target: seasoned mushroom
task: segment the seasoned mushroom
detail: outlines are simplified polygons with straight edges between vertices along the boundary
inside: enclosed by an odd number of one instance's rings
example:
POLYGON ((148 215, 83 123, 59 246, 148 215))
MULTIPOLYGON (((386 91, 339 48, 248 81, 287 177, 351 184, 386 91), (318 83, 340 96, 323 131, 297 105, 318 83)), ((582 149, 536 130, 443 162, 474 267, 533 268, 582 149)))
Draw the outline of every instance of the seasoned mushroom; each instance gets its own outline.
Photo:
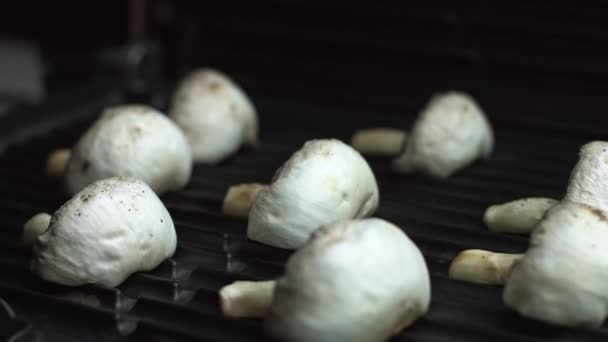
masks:
POLYGON ((216 163, 236 152, 242 144, 256 145, 258 137, 258 120, 254 106, 241 88, 236 85, 230 78, 216 70, 210 69, 199 69, 192 72, 182 80, 173 97, 170 115, 184 131, 192 149, 193 157, 196 162, 216 163))
POLYGON ((91 283, 107 287, 116 287, 134 272, 152 270, 176 251, 176 233, 171 217, 162 203, 148 185, 133 178, 115 177, 95 182, 88 186, 63 205, 53 216, 47 231, 37 238, 34 248, 34 258, 31 265, 32 271, 45 280, 69 286, 76 286, 91 283))
POLYGON ((158 194, 184 187, 190 179, 192 164, 192 158, 189 146, 183 133, 171 120, 151 107, 140 105, 124 105, 106 109, 101 116, 80 139, 73 150, 66 169, 65 180, 68 191, 73 195, 94 181, 114 176, 129 176, 137 178, 145 182, 158 194))
POLYGON ((430 279, 424 259, 416 245, 397 227, 381 219, 372 218, 362 220, 346 221, 322 227, 312 234, 310 240, 289 259, 284 276, 275 282, 237 282, 220 290, 221 305, 225 315, 232 317, 252 317, 266 316, 265 328, 273 335, 287 341, 355 341, 366 342, 383 341, 410 325, 427 312, 430 302, 430 279))
POLYGON ((608 211, 608 142, 598 141, 594 141, 588 143, 581 147, 579 155, 579 159, 570 176, 568 187, 564 200, 569 201, 586 204, 604 211, 608 211))
POLYGON ((492 151, 494 139, 492 129, 485 115, 470 95, 453 91, 447 93, 434 95, 416 120, 402 155, 394 161, 394 168, 396 172, 409 173, 419 172, 440 178, 445 178, 474 162, 477 158, 488 158, 492 151))
POLYGON ((296 248, 303 244, 318 226, 348 219, 367 217, 373 214, 377 208, 379 199, 378 188, 373 172, 360 154, 347 145, 337 140, 328 139, 307 141, 302 148, 291 156, 277 172, 271 185, 261 190, 255 198, 250 212, 247 232, 250 239, 274 246, 284 248, 296 248))
POLYGON ((532 233, 529 248, 522 259, 516 263, 507 279, 503 294, 504 302, 524 316, 554 324, 566 326, 581 326, 596 327, 601 325, 608 315, 608 227, 608 221, 606 213, 584 204, 569 202, 562 202, 549 210, 543 220, 532 233))

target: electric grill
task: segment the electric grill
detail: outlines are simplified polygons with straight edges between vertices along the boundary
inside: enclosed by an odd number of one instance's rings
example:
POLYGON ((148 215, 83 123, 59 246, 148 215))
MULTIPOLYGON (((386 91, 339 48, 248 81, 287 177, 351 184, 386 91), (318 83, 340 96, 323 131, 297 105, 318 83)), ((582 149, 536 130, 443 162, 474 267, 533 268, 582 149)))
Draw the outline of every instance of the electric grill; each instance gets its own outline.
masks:
POLYGON ((400 341, 602 341, 608 339, 608 327, 592 330, 558 328, 523 318, 501 304, 502 287, 476 285, 447 279, 449 262, 461 249, 478 248, 504 252, 523 252, 527 245, 527 237, 489 233, 480 220, 487 205, 529 196, 561 197, 580 146, 591 139, 607 139, 603 97, 607 71, 603 46, 608 36, 608 28, 594 10, 564 8, 536 9, 522 2, 518 9, 504 12, 451 7, 403 9, 382 4, 320 4, 315 2, 263 3, 228 2, 224 4, 176 6, 172 40, 160 40, 176 73, 204 64, 225 70, 247 90, 261 115, 261 146, 256 150, 243 150, 218 166, 196 165, 188 188, 161 197, 175 221, 179 239, 176 255, 151 272, 135 274, 115 290, 91 286, 69 288, 44 282, 29 274, 29 253, 16 247, 22 223, 34 213, 55 210, 67 199, 60 187, 43 177, 45 158, 55 148, 71 146, 103 107, 128 101, 145 101, 166 110, 173 83, 157 84, 135 94, 123 77, 94 76, 84 84, 62 81, 43 105, 18 107, 0 120, 0 273, 0 337, 8 341, 267 341, 260 320, 224 320, 218 308, 217 289, 235 279, 267 279, 279 276, 290 253, 246 240, 246 222, 219 214, 225 189, 239 182, 268 182, 281 163, 307 139, 335 137, 347 141, 355 129, 374 126, 408 127, 432 92, 455 88, 471 92, 488 114, 497 135, 494 155, 446 180, 392 174, 388 158, 368 158, 380 185, 381 202, 377 215, 399 225, 422 250, 432 275, 432 306, 427 315, 391 340, 400 341), (513 16, 521 11, 530 11, 529 17, 513 16))

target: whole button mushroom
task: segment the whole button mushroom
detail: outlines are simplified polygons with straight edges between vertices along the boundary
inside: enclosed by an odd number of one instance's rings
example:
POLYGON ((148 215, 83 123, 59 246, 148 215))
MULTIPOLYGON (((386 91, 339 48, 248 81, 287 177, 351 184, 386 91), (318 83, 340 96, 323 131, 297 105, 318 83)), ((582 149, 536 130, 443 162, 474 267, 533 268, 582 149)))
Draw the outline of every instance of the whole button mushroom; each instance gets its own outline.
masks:
POLYGON ((134 272, 151 270, 167 258, 172 256, 176 249, 176 232, 170 215, 160 200, 148 185, 134 178, 122 177, 114 177, 92 183, 63 205, 52 217, 47 231, 37 238, 34 247, 34 257, 31 266, 33 272, 45 280, 68 286, 77 286, 91 283, 106 287, 116 287, 134 272))
POLYGON ((305 143, 303 147, 291 156, 276 173, 271 185, 260 190, 255 197, 249 216, 247 233, 249 238, 273 246, 292 249, 301 246, 316 228, 322 225, 349 219, 371 216, 377 208, 379 200, 378 187, 372 170, 359 153, 340 141, 332 139, 312 140, 305 143))
POLYGON ((309 241, 288 260, 285 274, 276 283, 271 281, 256 282, 236 282, 223 288, 220 292, 220 302, 225 315, 231 317, 253 317, 266 316, 265 327, 273 335, 286 341, 354 341, 367 342, 384 341, 410 325, 427 312, 430 302, 430 282, 428 270, 423 257, 416 245, 397 227, 381 219, 371 218, 361 220, 345 221, 322 227, 313 233, 309 241))
POLYGON ((94 181, 114 176, 130 176, 146 182, 158 195, 168 191, 180 189, 186 185, 190 178, 192 166, 192 156, 186 139, 179 127, 163 114, 150 107, 143 105, 123 105, 106 109, 99 118, 80 139, 72 151, 65 173, 65 181, 68 191, 73 195, 94 181))
POLYGON ((604 212, 584 204, 569 202, 563 202, 550 209, 541 223, 532 233, 529 248, 525 254, 513 267, 507 279, 503 294, 504 302, 524 316, 532 318, 556 325, 597 327, 603 324, 608 315, 608 218, 604 212))
POLYGON ((453 91, 434 95, 416 120, 410 135, 407 140, 403 154, 394 161, 394 171, 405 173, 413 173, 418 172, 441 178, 445 178, 457 171, 473 163, 476 159, 489 157, 492 151, 494 142, 492 129, 485 115, 470 95, 459 92, 453 91))
POLYGON ((192 72, 183 79, 173 96, 170 115, 184 131, 192 149, 193 157, 195 162, 216 163, 235 153, 243 144, 256 145, 258 133, 258 120, 254 106, 241 88, 236 85, 230 78, 216 70, 210 69, 199 69, 192 72))

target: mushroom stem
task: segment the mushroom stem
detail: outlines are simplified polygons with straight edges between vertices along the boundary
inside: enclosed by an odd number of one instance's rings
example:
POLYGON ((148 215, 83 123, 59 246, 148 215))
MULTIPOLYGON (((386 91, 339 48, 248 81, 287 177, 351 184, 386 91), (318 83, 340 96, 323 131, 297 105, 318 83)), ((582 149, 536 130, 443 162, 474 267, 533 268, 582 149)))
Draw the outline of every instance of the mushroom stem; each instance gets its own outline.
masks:
POLYGON ((554 198, 525 198, 497 205, 493 205, 487 208, 484 214, 483 220, 490 231, 505 233, 528 234, 533 230, 543 217, 546 211, 558 203, 554 198))
POLYGON ((221 288, 219 292, 221 309, 224 316, 236 318, 243 317, 260 318, 265 316, 271 306, 277 281, 272 280, 270 281, 237 281, 221 288))
POLYGON ((356 131, 351 138, 351 146, 356 150, 365 155, 375 155, 396 156, 400 153, 407 138, 407 132, 398 129, 388 128, 369 128, 356 131))
POLYGON ((48 228, 52 216, 47 213, 38 213, 25 222, 20 240, 20 244, 25 247, 31 247, 34 243, 37 237, 43 234, 48 228))
POLYGON ((510 273, 512 268, 517 261, 523 257, 523 254, 512 254, 498 253, 484 250, 473 249, 463 251, 457 255, 451 264, 448 273, 450 278, 476 283, 494 285, 504 285, 510 273))
POLYGON ((267 187, 267 185, 256 183, 244 183, 229 187, 224 198, 222 208, 222 213, 228 216, 244 218, 248 217, 250 211, 254 200, 259 191, 267 187))
POLYGON ((67 164, 71 156, 71 149, 57 149, 50 154, 47 160, 46 167, 46 173, 49 178, 58 179, 62 177, 64 173, 67 164))

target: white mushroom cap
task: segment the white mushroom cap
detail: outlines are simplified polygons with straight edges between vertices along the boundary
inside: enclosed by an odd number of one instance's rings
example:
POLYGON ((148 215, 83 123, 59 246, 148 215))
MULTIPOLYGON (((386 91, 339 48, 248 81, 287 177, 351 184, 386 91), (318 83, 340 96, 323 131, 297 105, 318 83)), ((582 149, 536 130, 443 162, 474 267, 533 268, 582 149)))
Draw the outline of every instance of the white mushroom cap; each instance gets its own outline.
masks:
POLYGON ((585 144, 580 150, 579 159, 571 173, 566 195, 564 199, 569 201, 587 204, 593 207, 598 208, 604 211, 608 211, 608 142, 595 141, 585 144))
POLYGON ((170 215, 155 193, 144 183, 133 178, 115 177, 95 182, 84 189, 63 205, 52 217, 49 228, 43 235, 39 236, 34 247, 35 256, 31 265, 32 271, 43 279, 64 285, 75 286, 91 283, 107 287, 113 287, 118 285, 134 272, 151 270, 167 258, 174 254, 176 247, 176 232, 170 215))
POLYGON ((65 180, 69 193, 74 194, 94 181, 114 176, 132 176, 145 182, 156 192, 161 194, 167 191, 180 189, 186 185, 190 178, 192 166, 192 158, 189 146, 183 133, 169 118, 152 108, 144 105, 124 105, 106 109, 101 116, 80 139, 73 151, 66 170, 65 180))
POLYGON ((293 341, 355 341, 364 342, 383 341, 410 325, 427 311, 430 303, 430 281, 427 267, 421 253, 414 243, 397 227, 381 219, 372 218, 363 220, 342 222, 320 228, 312 235, 310 240, 288 260, 285 276, 278 280, 272 306, 265 323, 266 328, 274 335, 284 340, 293 341))
POLYGON ((559 325, 570 326, 600 326, 608 315, 608 220, 605 213, 583 204, 568 202, 563 202, 550 209, 543 220, 532 233, 529 248, 522 259, 515 264, 508 278, 503 294, 504 302, 524 316, 559 325))
POLYGON ((372 215, 377 208, 379 199, 378 187, 373 172, 361 155, 349 146, 336 139, 307 141, 302 148, 292 155, 276 173, 272 185, 258 192, 249 215, 248 232, 249 238, 270 245, 283 248, 297 248, 305 242, 313 231, 322 225, 353 218, 360 218, 372 215))
POLYGON ((433 96, 426 107, 419 115, 408 138, 404 153, 394 161, 394 167, 397 172, 409 173, 418 172, 441 178, 445 178, 457 171, 467 166, 479 158, 488 158, 492 151, 494 139, 492 129, 484 113, 470 95, 459 92, 452 91, 433 96))
POLYGON ((216 163, 236 152, 242 144, 256 144, 258 133, 258 120, 254 106, 241 88, 237 85, 227 76, 214 69, 199 69, 192 72, 183 79, 173 97, 170 115, 184 131, 191 146, 194 160, 198 162, 216 163))

